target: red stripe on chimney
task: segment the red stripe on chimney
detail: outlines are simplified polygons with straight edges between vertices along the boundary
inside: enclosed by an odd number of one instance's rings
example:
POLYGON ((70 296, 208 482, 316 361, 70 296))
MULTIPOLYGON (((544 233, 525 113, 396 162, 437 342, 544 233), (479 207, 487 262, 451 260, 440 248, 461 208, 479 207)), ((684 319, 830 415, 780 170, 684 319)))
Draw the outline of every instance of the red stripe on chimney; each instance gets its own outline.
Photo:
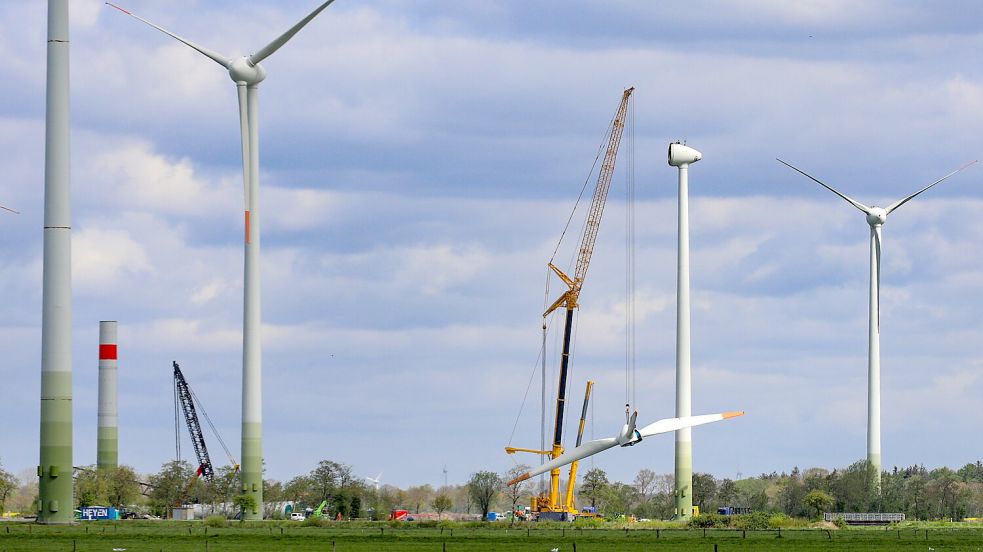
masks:
POLYGON ((117 344, 99 344, 99 360, 117 360, 117 344))

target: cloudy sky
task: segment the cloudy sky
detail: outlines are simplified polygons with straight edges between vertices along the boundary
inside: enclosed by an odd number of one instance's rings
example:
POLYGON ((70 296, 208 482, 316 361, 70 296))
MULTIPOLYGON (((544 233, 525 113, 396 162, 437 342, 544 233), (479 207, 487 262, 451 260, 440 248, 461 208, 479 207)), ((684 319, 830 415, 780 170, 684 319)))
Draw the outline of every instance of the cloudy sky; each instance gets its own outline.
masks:
MULTIPOLYGON (((285 480, 331 458, 398 485, 440 484, 445 464, 453 483, 480 469, 503 471, 514 464, 502 446, 539 446, 539 348, 547 264, 625 86, 635 86, 637 312, 636 401, 643 422, 674 414, 676 171, 665 164, 666 143, 682 138, 705 154, 691 172, 694 413, 745 409, 745 418, 694 430, 695 470, 730 477, 801 467, 846 465, 866 455, 867 225, 856 209, 774 161, 784 157, 863 202, 884 206, 983 153, 983 69, 978 64, 983 6, 973 2, 799 1, 587 2, 338 0, 271 59, 261 93, 265 457, 268 477, 285 480)), ((242 280, 242 184, 235 87, 221 68, 184 46, 94 0, 72 1, 72 123, 75 464, 95 462, 98 320, 119 319, 121 461, 149 473, 175 455, 170 361, 177 360, 235 454, 239 448, 242 280)), ((885 465, 957 466, 983 457, 974 435, 982 390, 983 168, 973 167, 906 205, 885 226, 882 307, 883 452, 885 465)), ((0 436, 0 462, 14 472, 36 465, 38 452, 46 3, 15 0, 0 3, 0 167, 0 201, 22 214, 0 213, 0 436)), ((615 178, 578 318, 570 395, 578 406, 586 378, 597 380, 591 429, 598 438, 618 431, 625 401, 625 164, 615 178)), ((226 55, 249 54, 314 8, 314 0, 128 0, 125 8, 226 55)), ((640 468, 673 471, 671 435, 595 458, 613 479, 630 480, 640 468)), ((549 395, 555 397, 556 331, 548 339, 549 395)), ((576 244, 567 238, 556 259, 568 264, 576 244)), ((215 461, 225 460, 213 436, 208 435, 215 461)))

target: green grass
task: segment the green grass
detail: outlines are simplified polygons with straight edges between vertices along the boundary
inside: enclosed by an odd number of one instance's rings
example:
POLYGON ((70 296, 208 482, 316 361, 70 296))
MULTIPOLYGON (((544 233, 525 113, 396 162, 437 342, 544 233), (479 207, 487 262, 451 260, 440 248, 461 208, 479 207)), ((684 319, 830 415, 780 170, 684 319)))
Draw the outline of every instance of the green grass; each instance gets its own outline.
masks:
POLYGON ((124 548, 129 552, 231 551, 254 550, 269 552, 281 550, 300 551, 371 552, 380 551, 443 552, 445 544, 447 552, 482 551, 548 552, 554 548, 569 552, 600 552, 633 550, 698 551, 712 552, 716 543, 718 552, 776 550, 858 550, 881 551, 905 550, 970 551, 983 550, 983 528, 948 527, 927 529, 921 528, 854 528, 842 530, 788 529, 760 531, 721 530, 681 529, 576 529, 572 527, 527 525, 507 531, 501 523, 489 527, 419 528, 411 525, 395 528, 387 524, 333 524, 327 527, 304 527, 299 524, 267 522, 241 524, 233 523, 227 528, 205 527, 201 522, 122 522, 94 522, 73 526, 46 526, 18 523, 0 523, 0 552, 35 551, 93 552, 124 548))

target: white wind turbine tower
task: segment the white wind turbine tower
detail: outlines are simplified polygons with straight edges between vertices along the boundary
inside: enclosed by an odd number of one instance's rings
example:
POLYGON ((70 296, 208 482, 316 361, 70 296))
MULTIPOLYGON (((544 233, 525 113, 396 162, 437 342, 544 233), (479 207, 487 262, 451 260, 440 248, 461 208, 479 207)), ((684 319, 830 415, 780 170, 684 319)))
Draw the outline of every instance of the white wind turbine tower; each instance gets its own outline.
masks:
POLYGON ((225 68, 236 85, 238 94, 245 197, 245 229, 242 416, 241 491, 255 498, 256 508, 245 513, 245 519, 262 519, 262 429, 261 392, 260 239, 259 202, 259 141, 258 86, 268 75, 260 63, 274 53, 334 0, 327 0, 283 34, 253 54, 234 58, 225 56, 187 40, 108 2, 114 8, 153 27, 192 48, 225 68))
POLYGON ((881 474, 880 371, 879 299, 882 238, 882 227, 886 221, 888 215, 915 197, 975 163, 975 160, 962 166, 912 194, 885 207, 867 206, 841 193, 830 186, 781 159, 776 160, 829 190, 863 212, 870 227, 870 265, 869 320, 868 379, 868 409, 867 460, 874 474, 876 489, 880 489, 881 474))

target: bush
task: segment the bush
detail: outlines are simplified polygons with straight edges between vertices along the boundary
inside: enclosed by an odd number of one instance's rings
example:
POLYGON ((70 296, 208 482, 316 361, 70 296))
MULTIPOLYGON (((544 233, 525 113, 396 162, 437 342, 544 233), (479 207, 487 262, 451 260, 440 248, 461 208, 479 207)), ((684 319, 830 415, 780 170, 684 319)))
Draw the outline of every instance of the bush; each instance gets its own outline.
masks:
POLYGON ((754 512, 752 513, 732 516, 731 523, 735 528, 747 530, 763 530, 769 528, 770 515, 765 512, 754 512))
POLYGON ((603 521, 596 517, 576 517, 573 523, 575 528, 597 528, 603 526, 603 521))
POLYGON ((228 521, 224 515, 210 515, 205 518, 204 523, 206 527, 221 528, 227 526, 227 521, 228 521))
POLYGON ((727 517, 714 513, 705 513, 691 518, 687 524, 690 528, 722 528, 727 527, 728 523, 727 517))
POLYGON ((793 518, 783 513, 778 513, 771 516, 768 520, 768 526, 773 529, 803 526, 803 520, 793 518))
POLYGON ((317 517, 312 515, 306 518, 301 524, 302 526, 307 527, 322 527, 327 524, 327 520, 323 517, 317 517))
POLYGON ((416 523, 417 527, 424 528, 438 528, 438 520, 423 520, 416 523))
POLYGON ((846 527, 847 523, 846 522, 842 516, 838 516, 834 518, 833 517, 832 523, 837 527, 841 529, 846 527))

